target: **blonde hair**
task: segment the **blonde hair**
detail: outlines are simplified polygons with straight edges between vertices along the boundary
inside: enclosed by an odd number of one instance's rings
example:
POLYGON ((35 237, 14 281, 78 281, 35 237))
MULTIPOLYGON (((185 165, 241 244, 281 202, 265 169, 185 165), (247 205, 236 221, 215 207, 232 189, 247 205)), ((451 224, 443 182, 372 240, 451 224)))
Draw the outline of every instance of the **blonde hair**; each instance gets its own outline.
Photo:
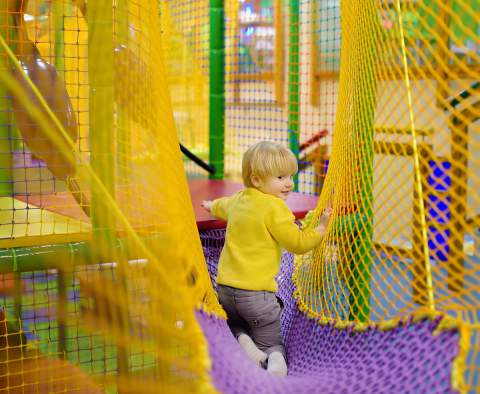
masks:
POLYGON ((242 162, 242 174, 243 182, 246 187, 254 187, 251 179, 254 175, 263 180, 270 176, 276 176, 284 174, 295 174, 298 170, 298 166, 296 158, 290 150, 280 144, 269 141, 262 141, 250 146, 244 154, 242 162))

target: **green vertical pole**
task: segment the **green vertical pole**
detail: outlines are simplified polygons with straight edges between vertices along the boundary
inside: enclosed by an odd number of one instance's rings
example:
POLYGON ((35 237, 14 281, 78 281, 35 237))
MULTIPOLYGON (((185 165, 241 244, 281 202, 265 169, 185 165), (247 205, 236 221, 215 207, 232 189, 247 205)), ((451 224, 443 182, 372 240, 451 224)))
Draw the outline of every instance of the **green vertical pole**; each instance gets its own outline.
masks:
POLYGON ((54 48, 54 62, 55 68, 59 74, 63 77, 64 76, 65 68, 64 55, 65 57, 64 26, 64 5, 63 1, 59 0, 55 0, 53 3, 53 8, 55 32, 54 37, 55 37, 54 48))
MULTIPOLYGON (((103 1, 95 1, 89 4, 88 16, 89 34, 88 40, 89 78, 89 133, 91 153, 91 165, 93 170, 110 194, 114 196, 115 175, 114 146, 113 82, 114 57, 113 38, 113 13, 111 3, 103 1)), ((101 239, 110 239, 114 220, 109 215, 109 210, 104 209, 104 200, 94 187, 92 191, 92 222, 94 230, 101 239)))
MULTIPOLYGON (((94 1, 88 3, 89 47, 89 129, 91 153, 90 161, 92 169, 110 195, 115 198, 115 148, 113 74, 114 76, 114 19, 112 3, 104 1, 94 1)), ((117 284, 120 294, 124 283, 123 267, 124 261, 116 254, 115 225, 115 218, 103 195, 96 188, 92 188, 91 215, 93 230, 93 244, 95 257, 104 261, 119 261, 118 280, 117 284)), ((129 371, 127 343, 124 337, 117 347, 118 376, 125 376, 129 371)), ((117 316, 117 323, 122 327, 127 327, 122 324, 124 316, 117 316)), ((110 308, 108 304, 103 308, 110 308)))
MULTIPOLYGON (((130 175, 129 169, 130 151, 130 131, 127 117, 125 113, 126 110, 117 105, 117 120, 118 126, 117 149, 118 176, 119 180, 122 184, 128 184, 130 175)), ((115 20, 116 18, 116 45, 123 46, 126 48, 119 48, 119 50, 128 50, 128 5, 127 0, 118 0, 117 2, 115 20)))
MULTIPOLYGON (((117 133, 117 162, 119 169, 118 174, 120 185, 128 185, 130 181, 129 163, 130 157, 130 147, 129 143, 130 135, 130 131, 127 117, 124 111, 117 107, 117 120, 118 124, 117 133)), ((124 248, 122 247, 117 255, 118 268, 117 271, 117 286, 122 294, 125 294, 126 299, 124 301, 127 305, 128 301, 127 281, 127 271, 128 261, 124 248)), ((117 362, 119 374, 124 375, 129 373, 129 352, 127 343, 121 343, 117 348, 117 362)), ((128 313, 122 312, 117 308, 118 313, 121 315, 116 317, 122 329, 128 330, 128 313)), ((126 6, 126 1, 121 0, 117 3, 119 7, 126 6)), ((121 240, 117 240, 117 245, 123 246, 121 240)), ((120 394, 123 392, 119 386, 118 393, 120 394)), ((124 19, 125 24, 128 23, 124 19)))
MULTIPOLYGON (((63 78, 65 74, 65 63, 64 59, 65 55, 64 26, 64 3, 60 0, 55 0, 52 5, 54 20, 54 61, 55 69, 63 78)), ((61 358, 66 358, 66 308, 68 300, 66 285, 66 278, 64 270, 58 270, 57 282, 58 290, 57 313, 58 318, 57 337, 58 339, 57 350, 61 358)))
POLYGON ((224 141, 225 119, 225 92, 224 88, 225 74, 225 47, 224 10, 224 0, 210 0, 210 49, 209 106, 209 139, 210 149, 209 158, 210 162, 215 168, 215 174, 209 176, 212 179, 223 179, 224 175, 224 141))
MULTIPOLYGON (((8 98, 8 93, 4 86, 0 85, 0 196, 10 196, 13 194, 12 169, 12 157, 11 134, 13 130, 11 119, 12 117, 8 98)), ((7 4, 10 2, 6 0, 0 0, 0 33, 9 43, 14 32, 12 28, 12 18, 7 12, 7 4)), ((9 65, 6 54, 0 51, 0 73, 7 73, 9 65)))
POLYGON ((360 160, 356 177, 357 195, 354 200, 359 214, 360 222, 355 226, 356 234, 352 237, 351 272, 350 285, 351 293, 349 297, 351 320, 367 321, 370 315, 371 275, 371 270, 373 258, 373 172, 374 146, 374 120, 376 104, 376 95, 377 77, 375 73, 376 58, 377 12, 375 4, 373 0, 362 2, 351 0, 347 6, 346 1, 342 2, 342 24, 345 14, 349 12, 349 23, 354 27, 348 30, 352 37, 342 36, 342 48, 346 39, 348 40, 350 59, 345 61, 349 63, 349 68, 341 71, 351 73, 349 80, 352 81, 351 91, 356 92, 351 110, 353 132, 356 137, 353 142, 355 151, 351 153, 360 160), (360 151, 362 156, 357 157, 360 151))
POLYGON ((66 353, 67 349, 66 344, 67 334, 66 336, 67 318, 67 308, 68 300, 67 287, 66 282, 67 284, 66 274, 64 270, 60 269, 57 274, 57 286, 58 290, 57 311, 57 320, 58 322, 57 335, 58 340, 57 349, 60 358, 66 358, 66 353))
POLYGON ((23 296, 22 281, 22 273, 17 271, 16 270, 13 274, 14 280, 14 315, 15 319, 18 319, 19 325, 20 326, 21 326, 21 322, 23 309, 22 294, 23 296))
MULTIPOLYGON (((299 63, 300 59, 299 50, 299 25, 299 0, 290 0, 290 16, 289 39, 289 66, 288 89, 289 104, 288 111, 288 122, 289 142, 290 148, 298 160, 299 156, 299 112, 300 108, 299 103, 299 63)), ((294 180, 295 184, 294 190, 298 192, 298 175, 296 175, 294 180)))

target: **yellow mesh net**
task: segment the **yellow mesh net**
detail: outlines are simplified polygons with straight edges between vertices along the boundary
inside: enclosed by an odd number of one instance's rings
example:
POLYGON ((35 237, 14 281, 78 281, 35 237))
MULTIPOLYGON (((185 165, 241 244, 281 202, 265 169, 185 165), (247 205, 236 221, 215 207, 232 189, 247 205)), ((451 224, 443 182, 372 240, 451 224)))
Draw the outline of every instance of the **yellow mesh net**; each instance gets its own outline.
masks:
POLYGON ((319 249, 297 260, 296 279, 299 299, 306 312, 325 321, 343 321, 346 325, 379 322, 380 326, 407 314, 426 315, 445 314, 454 318, 464 327, 463 345, 470 349, 464 390, 475 390, 478 367, 478 280, 479 276, 478 245, 478 160, 476 152, 480 103, 478 92, 479 86, 478 17, 473 10, 478 9, 479 3, 422 1, 356 2, 343 1, 341 10, 342 46, 337 112, 329 168, 315 217, 319 214, 326 201, 333 199, 336 216, 329 235, 319 249))
POLYGON ((2 388, 47 392, 85 391, 93 386, 118 387, 131 392, 209 391, 207 348, 203 335, 195 320, 194 306, 204 302, 221 315, 207 272, 197 231, 180 154, 164 65, 164 50, 161 43, 160 8, 157 2, 121 2, 115 8, 105 2, 91 2, 87 5, 64 2, 4 1, 2 5, 1 64, 2 105, 11 128, 4 130, 2 154, 10 154, 8 171, 18 171, 12 162, 19 161, 24 173, 10 173, 14 187, 20 182, 24 189, 7 190, 2 212, 10 215, 11 234, 2 233, 4 247, 48 244, 51 252, 32 265, 13 253, 24 249, 5 249, 5 256, 13 256, 13 265, 2 270, 14 272, 15 296, 4 296, 5 315, 30 335, 27 346, 17 343, 16 352, 2 358, 2 388), (67 359, 91 374, 92 378, 67 379, 68 372, 45 373, 46 379, 35 378, 38 369, 55 370, 56 357, 67 359), (46 308, 44 317, 49 321, 54 313, 59 326, 58 332, 37 319, 18 321, 22 311, 42 305, 46 308), (18 148, 13 150, 8 144, 14 125, 18 128, 18 148), (82 305, 71 299, 72 292, 82 299, 82 305), (32 360, 31 364, 22 364, 21 360, 32 360), (55 245, 51 242, 71 242, 55 245))
MULTIPOLYGON (((0 0, 0 294, 4 317, 0 325, 0 388, 16 392, 127 391, 134 392, 212 392, 206 339, 195 319, 195 308, 223 317, 208 276, 185 177, 203 177, 205 173, 180 157, 179 141, 205 160, 209 158, 209 1, 119 1, 114 4, 98 1, 0 0)), ((456 371, 457 387, 466 392, 477 392, 480 373, 479 250, 478 152, 480 55, 478 0, 356 1, 307 2, 271 0, 225 1, 225 176, 239 181, 241 155, 250 144, 266 138, 290 145, 301 161, 298 188, 301 192, 320 195, 318 208, 304 220, 311 227, 327 203, 333 201, 334 217, 325 241, 314 251, 295 260, 296 300, 304 313, 341 328, 374 325, 386 330, 406 316, 429 317, 447 315, 462 329, 462 365, 456 371)))

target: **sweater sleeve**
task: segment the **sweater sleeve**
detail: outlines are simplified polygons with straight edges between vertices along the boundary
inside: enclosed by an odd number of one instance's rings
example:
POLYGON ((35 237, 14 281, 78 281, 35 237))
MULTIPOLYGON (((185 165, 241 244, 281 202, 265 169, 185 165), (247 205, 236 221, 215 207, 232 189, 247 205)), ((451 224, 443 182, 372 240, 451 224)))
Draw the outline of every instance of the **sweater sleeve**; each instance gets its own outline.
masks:
POLYGON ((296 254, 303 254, 314 248, 316 246, 321 242, 322 237, 315 229, 301 230, 295 223, 295 218, 284 201, 280 200, 274 204, 273 203, 272 210, 266 215, 265 222, 268 230, 275 240, 283 247, 289 251, 296 254))
POLYGON ((235 195, 234 196, 224 197, 214 200, 212 204, 211 209, 210 211, 212 215, 219 219, 226 220, 228 219, 228 214, 231 203, 235 195))

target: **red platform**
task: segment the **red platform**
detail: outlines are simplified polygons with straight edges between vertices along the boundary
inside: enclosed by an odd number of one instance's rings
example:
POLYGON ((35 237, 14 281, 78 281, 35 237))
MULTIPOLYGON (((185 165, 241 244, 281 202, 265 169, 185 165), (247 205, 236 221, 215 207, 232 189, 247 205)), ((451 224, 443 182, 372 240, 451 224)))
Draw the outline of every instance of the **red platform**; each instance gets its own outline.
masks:
MULTIPOLYGON (((230 196, 245 187, 241 184, 223 180, 190 180, 189 184, 192 201, 195 212, 197 223, 199 230, 203 230, 219 228, 223 228, 227 225, 224 221, 217 219, 201 206, 202 200, 211 200, 225 196, 230 196)), ((315 208, 319 197, 297 193, 292 193, 287 200, 287 204, 297 219, 303 218, 307 212, 315 208)))
MULTIPOLYGON (((229 196, 244 188, 243 184, 222 180, 197 179, 189 181, 190 192, 199 230, 205 230, 225 227, 226 223, 213 217, 211 214, 200 205, 203 200, 212 200, 220 197, 229 196)), ((71 194, 67 192, 59 192, 61 193, 20 195, 15 196, 16 199, 23 201, 62 215, 84 221, 89 223, 89 219, 84 213, 77 204, 71 194)), ((287 200, 287 204, 297 219, 303 218, 307 212, 315 208, 317 204, 318 197, 299 193, 292 193, 287 200)), ((119 196, 121 199, 121 192, 119 196)))

